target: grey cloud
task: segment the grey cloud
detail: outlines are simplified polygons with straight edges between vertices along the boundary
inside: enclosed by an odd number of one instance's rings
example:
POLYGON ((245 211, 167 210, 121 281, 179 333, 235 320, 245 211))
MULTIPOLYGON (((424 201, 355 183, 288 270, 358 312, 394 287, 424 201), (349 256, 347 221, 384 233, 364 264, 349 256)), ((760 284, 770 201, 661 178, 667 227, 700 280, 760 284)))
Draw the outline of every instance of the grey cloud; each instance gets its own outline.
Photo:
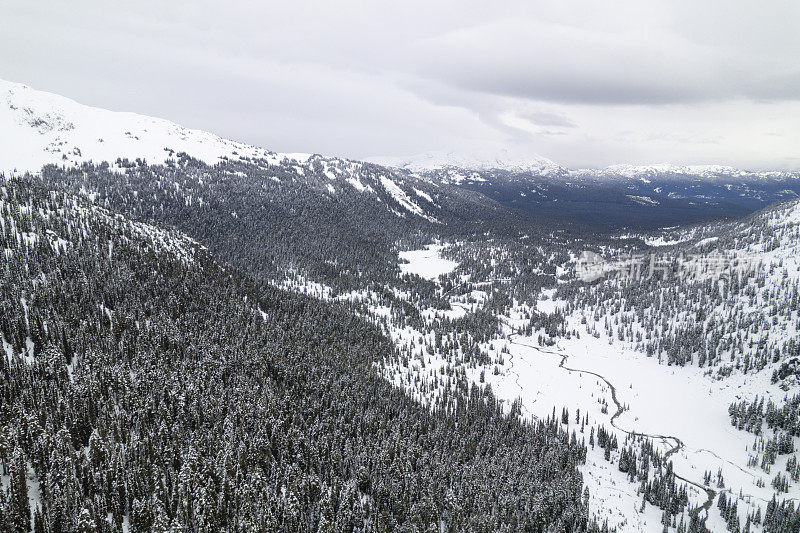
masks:
POLYGON ((527 20, 507 20, 463 28, 417 43, 419 73, 466 90, 555 103, 655 105, 720 100, 740 97, 762 100, 800 100, 800 62, 796 57, 782 58, 772 54, 748 55, 726 48, 699 44, 675 33, 661 30, 614 33, 527 20))
POLYGON ((567 117, 561 114, 541 111, 519 112, 518 116, 538 126, 547 126, 563 128, 576 128, 577 126, 574 122, 567 117))

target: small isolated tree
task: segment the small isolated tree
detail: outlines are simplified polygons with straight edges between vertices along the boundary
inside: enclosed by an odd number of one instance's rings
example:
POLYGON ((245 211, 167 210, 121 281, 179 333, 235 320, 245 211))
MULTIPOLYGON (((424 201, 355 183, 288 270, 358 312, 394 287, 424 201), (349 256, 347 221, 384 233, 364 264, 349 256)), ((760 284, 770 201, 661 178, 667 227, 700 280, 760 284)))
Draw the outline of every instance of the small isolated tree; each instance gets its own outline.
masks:
POLYGON ((97 528, 94 522, 88 509, 84 508, 81 512, 78 519, 77 530, 78 533, 97 533, 97 528))

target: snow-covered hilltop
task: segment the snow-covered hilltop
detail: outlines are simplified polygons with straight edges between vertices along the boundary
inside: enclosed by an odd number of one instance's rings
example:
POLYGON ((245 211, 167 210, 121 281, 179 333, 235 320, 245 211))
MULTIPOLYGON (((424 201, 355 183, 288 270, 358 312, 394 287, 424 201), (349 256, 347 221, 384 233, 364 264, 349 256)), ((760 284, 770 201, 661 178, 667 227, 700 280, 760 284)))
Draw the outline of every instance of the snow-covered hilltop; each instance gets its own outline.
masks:
POLYGON ((268 158, 279 160, 286 158, 303 161, 310 157, 305 154, 276 154, 260 148, 222 138, 207 132, 185 128, 170 121, 127 112, 116 112, 84 105, 58 95, 33 89, 22 84, 0 80, 0 130, 3 140, 0 144, 0 172, 11 173, 37 172, 46 164, 73 166, 88 161, 113 163, 119 158, 132 160, 141 159, 151 163, 162 163, 180 151, 209 164, 217 163, 221 158, 234 158, 238 156, 268 158))

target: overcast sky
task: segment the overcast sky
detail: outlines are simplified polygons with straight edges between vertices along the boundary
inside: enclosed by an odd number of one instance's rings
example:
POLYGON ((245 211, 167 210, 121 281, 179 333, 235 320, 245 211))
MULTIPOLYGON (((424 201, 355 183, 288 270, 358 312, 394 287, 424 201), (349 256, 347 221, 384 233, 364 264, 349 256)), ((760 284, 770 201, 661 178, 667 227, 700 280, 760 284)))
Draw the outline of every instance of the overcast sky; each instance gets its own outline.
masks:
POLYGON ((0 77, 64 95, 86 104, 158 116, 278 151, 304 151, 357 158, 410 155, 428 151, 489 152, 503 148, 518 156, 539 154, 571 167, 594 167, 617 163, 715 163, 751 168, 800 168, 800 6, 796 0, 621 2, 452 1, 357 2, 353 1, 212 2, 0 1, 0 77))

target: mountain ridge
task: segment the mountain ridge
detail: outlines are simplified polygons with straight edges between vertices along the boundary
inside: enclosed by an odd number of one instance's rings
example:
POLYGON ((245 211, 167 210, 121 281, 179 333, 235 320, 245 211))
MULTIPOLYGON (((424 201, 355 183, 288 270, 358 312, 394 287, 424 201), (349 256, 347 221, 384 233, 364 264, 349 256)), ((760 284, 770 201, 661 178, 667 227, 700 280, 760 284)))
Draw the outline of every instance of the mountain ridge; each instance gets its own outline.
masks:
MULTIPOLYGON (((187 128, 168 120, 131 112, 113 111, 80 103, 58 94, 38 90, 24 84, 0 79, 0 124, 16 141, 0 148, 0 171, 8 173, 38 172, 45 164, 74 165, 89 161, 113 163, 119 158, 144 159, 151 163, 164 163, 177 153, 184 152, 208 164, 213 164, 225 158, 265 158, 279 163, 283 158, 304 163, 315 153, 281 153, 247 143, 224 138, 205 130, 187 128)), ((485 171, 495 170, 518 173, 532 173, 540 176, 571 178, 645 178, 667 174, 677 176, 707 178, 800 178, 800 170, 747 170, 724 165, 691 165, 664 163, 638 165, 616 164, 600 168, 569 168, 541 155, 520 156, 503 147, 493 153, 485 149, 467 153, 452 151, 433 151, 406 157, 394 156, 364 158, 363 162, 420 173, 442 170, 485 171)))

